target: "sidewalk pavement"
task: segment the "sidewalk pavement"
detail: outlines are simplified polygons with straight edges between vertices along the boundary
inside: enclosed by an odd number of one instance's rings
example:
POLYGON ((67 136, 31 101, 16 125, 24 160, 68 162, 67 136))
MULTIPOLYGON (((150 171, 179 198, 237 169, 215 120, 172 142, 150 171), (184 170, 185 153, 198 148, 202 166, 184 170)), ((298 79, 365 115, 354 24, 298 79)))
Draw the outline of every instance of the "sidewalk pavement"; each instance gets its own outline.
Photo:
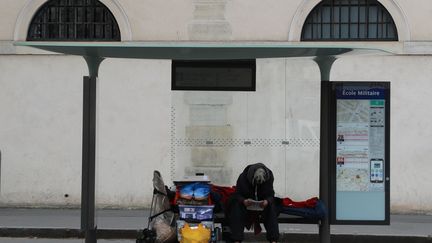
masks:
MULTIPOLYGON (((45 242, 49 243, 60 242, 70 243, 85 242, 81 239, 35 239, 13 238, 1 233, 4 229, 15 228, 21 229, 26 228, 55 228, 80 229, 80 209, 30 209, 0 208, 0 243, 24 243, 31 242, 40 243, 45 242)), ((388 226, 367 226, 331 225, 331 234, 337 236, 349 235, 358 237, 365 236, 395 236, 401 239, 406 239, 406 242, 414 242, 413 238, 417 242, 432 242, 432 215, 391 215, 391 224, 388 226)), ((98 230, 110 229, 125 230, 138 230, 147 227, 149 210, 109 210, 105 209, 96 211, 96 222, 98 230)), ((309 241, 297 241, 300 242, 312 242, 317 240, 318 229, 317 225, 299 224, 280 224, 280 232, 284 235, 297 236, 293 238, 309 238, 309 241)), ((134 240, 98 240, 98 242, 105 242, 109 243, 116 242, 134 242, 134 240)), ((396 239, 392 237, 392 242, 396 239)))

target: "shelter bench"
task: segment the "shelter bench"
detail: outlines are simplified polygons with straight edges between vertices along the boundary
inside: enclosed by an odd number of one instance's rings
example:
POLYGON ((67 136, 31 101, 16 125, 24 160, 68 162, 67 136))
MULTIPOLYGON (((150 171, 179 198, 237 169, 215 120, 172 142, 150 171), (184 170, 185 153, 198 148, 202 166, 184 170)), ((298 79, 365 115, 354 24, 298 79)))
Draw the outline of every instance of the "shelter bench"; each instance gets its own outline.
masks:
MULTIPOLYGON (((322 222, 321 221, 320 219, 313 219, 297 216, 281 213, 278 217, 278 223, 281 224, 314 224, 318 225, 322 222)), ((223 240, 228 240, 226 239, 225 239, 227 231, 229 231, 227 219, 225 217, 224 213, 217 213, 215 214, 214 215, 214 223, 220 223, 222 227, 221 226, 223 240)))

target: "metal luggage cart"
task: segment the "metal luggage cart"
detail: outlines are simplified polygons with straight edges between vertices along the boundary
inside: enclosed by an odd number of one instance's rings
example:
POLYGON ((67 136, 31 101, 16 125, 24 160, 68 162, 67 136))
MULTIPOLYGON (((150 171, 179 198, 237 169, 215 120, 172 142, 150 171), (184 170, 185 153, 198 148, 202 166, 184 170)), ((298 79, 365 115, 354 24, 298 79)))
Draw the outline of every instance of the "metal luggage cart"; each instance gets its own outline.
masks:
POLYGON ((166 188, 161 175, 159 171, 155 170, 153 174, 153 193, 150 211, 150 215, 148 219, 147 228, 140 233, 137 238, 136 243, 145 243, 168 242, 176 242, 175 217, 174 211, 169 202, 168 190, 166 188))

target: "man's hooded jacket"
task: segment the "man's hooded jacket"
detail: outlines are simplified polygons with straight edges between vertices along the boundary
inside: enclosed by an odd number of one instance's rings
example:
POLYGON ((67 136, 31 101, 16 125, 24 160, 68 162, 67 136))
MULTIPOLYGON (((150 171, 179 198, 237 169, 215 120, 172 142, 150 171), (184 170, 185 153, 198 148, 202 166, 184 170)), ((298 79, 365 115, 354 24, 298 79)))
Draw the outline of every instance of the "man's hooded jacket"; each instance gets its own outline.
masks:
POLYGON ((245 199, 262 200, 266 200, 270 203, 273 203, 274 199, 274 194, 275 194, 273 186, 274 179, 272 171, 265 166, 264 164, 260 163, 248 165, 240 175, 237 181, 235 195, 238 201, 242 203, 245 199), (265 171, 265 181, 261 184, 255 185, 253 179, 255 172, 258 168, 263 168, 265 171))

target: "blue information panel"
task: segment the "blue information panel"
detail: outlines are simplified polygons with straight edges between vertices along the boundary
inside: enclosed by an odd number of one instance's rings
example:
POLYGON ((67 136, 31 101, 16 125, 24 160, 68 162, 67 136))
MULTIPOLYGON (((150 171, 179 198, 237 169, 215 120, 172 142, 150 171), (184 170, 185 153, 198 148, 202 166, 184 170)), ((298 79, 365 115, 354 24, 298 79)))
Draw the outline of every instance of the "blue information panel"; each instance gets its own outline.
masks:
POLYGON ((333 96, 334 131, 332 131, 334 137, 332 149, 333 151, 331 160, 334 164, 332 174, 332 206, 333 224, 389 224, 389 119, 389 82, 333 82, 332 88, 333 96))

